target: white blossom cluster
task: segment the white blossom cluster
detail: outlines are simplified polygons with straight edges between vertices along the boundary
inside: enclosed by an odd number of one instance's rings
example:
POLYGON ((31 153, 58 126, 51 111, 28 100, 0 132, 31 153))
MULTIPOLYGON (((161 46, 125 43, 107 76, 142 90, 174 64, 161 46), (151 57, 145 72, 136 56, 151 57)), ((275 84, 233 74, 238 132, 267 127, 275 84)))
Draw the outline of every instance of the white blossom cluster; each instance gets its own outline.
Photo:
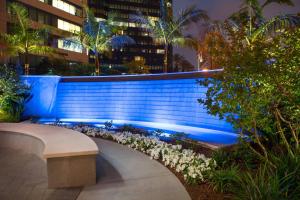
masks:
POLYGON ((161 141, 155 137, 147 137, 127 132, 118 133, 99 128, 88 126, 73 126, 69 127, 66 127, 84 133, 89 136, 94 137, 108 138, 122 144, 134 149, 142 152, 150 156, 151 159, 160 160, 165 164, 163 165, 173 168, 177 172, 182 174, 187 182, 191 184, 196 184, 205 181, 205 175, 207 174, 216 167, 216 163, 212 158, 207 158, 202 154, 198 154, 188 149, 182 149, 182 145, 174 145, 161 141))

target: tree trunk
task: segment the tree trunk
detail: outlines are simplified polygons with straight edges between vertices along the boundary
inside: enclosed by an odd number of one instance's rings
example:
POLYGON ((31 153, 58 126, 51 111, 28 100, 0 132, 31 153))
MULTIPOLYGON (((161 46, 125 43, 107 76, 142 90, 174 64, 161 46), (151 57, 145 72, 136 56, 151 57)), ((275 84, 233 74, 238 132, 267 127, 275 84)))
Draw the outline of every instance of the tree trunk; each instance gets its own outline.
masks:
POLYGON ((97 76, 99 76, 101 72, 100 71, 100 64, 99 55, 97 51, 95 54, 95 72, 97 76))
POLYGON ((164 65, 163 72, 166 73, 168 72, 168 45, 166 45, 165 48, 164 61, 164 65))
POLYGON ((25 75, 29 75, 29 55, 27 50, 24 55, 24 61, 25 75))

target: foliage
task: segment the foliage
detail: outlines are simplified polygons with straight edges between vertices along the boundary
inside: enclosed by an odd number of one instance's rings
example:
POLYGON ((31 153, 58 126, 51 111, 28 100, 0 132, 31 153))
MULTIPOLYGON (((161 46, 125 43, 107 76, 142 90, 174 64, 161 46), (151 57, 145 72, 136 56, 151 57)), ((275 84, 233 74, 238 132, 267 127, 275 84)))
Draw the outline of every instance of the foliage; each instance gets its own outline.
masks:
POLYGON ((154 130, 151 134, 152 135, 159 138, 159 137, 163 136, 164 132, 165 134, 164 130, 160 129, 156 129, 158 130, 154 130))
POLYGON ((28 12, 26 8, 16 3, 13 3, 9 5, 10 14, 13 22, 12 34, 0 33, 0 42, 4 44, 6 47, 3 54, 7 54, 11 56, 19 56, 20 62, 23 55, 24 58, 25 72, 27 75, 29 72, 29 54, 36 54, 43 55, 47 53, 52 53, 53 49, 50 47, 45 45, 45 39, 47 36, 47 30, 41 26, 39 29, 32 29, 31 25, 32 26, 28 16, 28 12))
POLYGON ((212 79, 205 80, 200 83, 208 87, 206 98, 198 101, 205 106, 211 114, 224 118, 231 123, 239 130, 241 134, 248 134, 252 141, 256 142, 260 148, 258 152, 249 146, 261 159, 268 159, 267 150, 261 139, 271 142, 271 146, 279 143, 283 144, 289 154, 293 155, 297 152, 299 152, 300 112, 299 102, 300 98, 300 82, 299 78, 300 72, 299 64, 300 52, 300 28, 294 31, 287 32, 276 37, 272 40, 263 40, 256 41, 251 47, 243 44, 243 34, 232 33, 232 41, 228 50, 231 58, 222 60, 225 67, 223 73, 217 75, 212 79))
POLYGON ((27 86, 23 85, 20 81, 15 71, 9 67, 4 65, 5 66, 0 66, 0 121, 16 122, 20 120, 21 113, 23 112, 23 105, 25 101, 29 96, 29 92, 27 86))
POLYGON ((227 58, 231 58, 231 55, 227 48, 231 48, 229 44, 237 38, 232 38, 232 34, 239 35, 243 42, 243 45, 252 47, 256 41, 263 40, 271 40, 272 37, 282 33, 286 30, 300 25, 300 16, 290 14, 286 15, 275 16, 269 19, 264 16, 264 9, 272 3, 276 3, 288 5, 294 5, 290 0, 282 0, 266 1, 263 5, 257 0, 244 0, 239 11, 233 14, 223 22, 214 21, 206 24, 204 35, 201 39, 192 46, 198 53, 199 60, 204 63, 205 67, 209 65, 211 69, 220 68, 224 67, 222 60, 227 58))
POLYGON ((70 63, 65 60, 61 59, 57 59, 43 58, 40 63, 35 66, 32 66, 33 75, 34 74, 47 74, 63 76, 89 76, 93 74, 94 72, 94 66, 90 64, 70 63))
POLYGON ((110 130, 113 126, 113 121, 111 120, 112 121, 107 121, 104 123, 105 129, 106 130, 110 130))
POLYGON ((132 60, 131 62, 125 63, 124 64, 128 69, 128 73, 131 74, 148 74, 149 72, 149 66, 146 66, 146 63, 145 59, 141 59, 143 60, 132 60))
POLYGON ((227 147, 221 148, 214 152, 212 156, 212 158, 216 161, 218 170, 219 169, 225 169, 229 166, 234 165, 238 166, 243 169, 256 169, 258 164, 259 164, 259 160, 255 154, 251 151, 249 149, 247 145, 242 143, 231 147, 227 147))
POLYGON ((171 138, 177 141, 181 141, 187 139, 187 135, 188 136, 186 133, 182 132, 175 132, 177 133, 170 134, 170 138, 171 138))
POLYGON ((175 71, 180 71, 184 72, 189 71, 194 71, 195 69, 195 67, 183 56, 179 54, 175 54, 173 57, 173 61, 175 69, 175 71))
POLYGON ((138 128, 133 126, 129 124, 124 124, 123 126, 119 127, 118 127, 117 131, 120 132, 129 132, 136 135, 148 136, 150 133, 148 131, 141 128, 138 128))
POLYGON ((224 169, 220 169, 213 171, 210 173, 209 182, 213 185, 214 189, 215 190, 223 193, 232 192, 233 188, 237 185, 235 185, 239 178, 240 171, 239 171, 238 167, 234 165, 224 169))
POLYGON ((84 133, 90 136, 103 138, 112 140, 149 155, 151 159, 160 160, 167 166, 175 170, 179 173, 181 173, 188 184, 199 184, 205 181, 205 179, 212 169, 213 170, 215 167, 215 163, 213 159, 207 158, 204 155, 195 153, 192 150, 182 149, 181 145, 174 145, 161 141, 156 138, 152 138, 138 134, 133 134, 129 132, 118 132, 114 133, 100 128, 85 126, 74 126, 69 128, 84 133))
POLYGON ((70 45, 73 44, 81 45, 88 50, 93 53, 95 57, 96 75, 100 75, 100 54, 110 54, 112 49, 119 48, 127 44, 133 44, 134 40, 128 36, 120 35, 120 32, 122 32, 122 27, 116 25, 117 19, 115 14, 108 15, 108 19, 101 21, 97 20, 92 11, 85 7, 85 14, 86 18, 84 22, 83 29, 82 31, 75 33, 75 37, 69 39, 66 43, 70 45))
POLYGON ((296 15, 285 15, 277 16, 267 19, 264 16, 264 11, 265 7, 266 7, 272 3, 276 3, 283 4, 291 6, 293 4, 291 0, 267 0, 262 4, 257 0, 244 0, 240 10, 232 15, 226 22, 232 27, 232 31, 243 31, 244 33, 246 43, 251 46, 253 42, 261 39, 261 37, 266 37, 273 36, 281 32, 285 29, 292 27, 299 26, 300 22, 300 18, 296 15))
POLYGON ((150 30, 151 37, 153 38, 155 42, 164 46, 165 53, 164 64, 164 72, 166 73, 170 69, 171 65, 170 53, 172 45, 179 46, 191 46, 195 41, 190 38, 184 36, 182 32, 185 27, 192 22, 196 22, 200 20, 207 20, 208 17, 205 11, 198 9, 194 6, 192 6, 182 11, 176 19, 170 18, 166 18, 154 19, 151 17, 137 16, 135 20, 145 26, 150 30))
POLYGON ((215 69, 222 68, 222 63, 220 63, 220 57, 226 58, 231 55, 226 54, 228 46, 228 45, 225 39, 222 34, 221 34, 217 31, 211 31, 206 34, 205 35, 203 41, 201 41, 198 45, 197 49, 198 53, 202 54, 203 58, 203 62, 208 64, 210 69, 215 69))
POLYGON ((270 159, 275 166, 268 165, 265 163, 257 163, 255 167, 241 169, 243 159, 238 163, 229 159, 229 162, 221 162, 225 165, 219 165, 221 159, 228 161, 226 156, 231 154, 224 154, 220 157, 213 156, 213 158, 217 164, 216 170, 211 172, 209 178, 210 183, 214 186, 215 189, 221 192, 228 192, 234 195, 234 199, 292 199, 299 199, 300 191, 300 160, 299 154, 294 157, 282 153, 271 154, 270 159))
MULTIPOLYGON (((299 169, 300 169, 299 155, 297 159, 292 158, 293 162, 292 167, 290 165, 289 170, 284 170, 284 173, 280 173, 279 170, 275 170, 266 165, 260 166, 256 173, 245 172, 240 175, 239 179, 237 179, 236 186, 231 189, 236 199, 244 200, 251 199, 264 199, 269 200, 278 199, 291 199, 289 200, 300 199, 299 169)), ((277 169, 284 168, 286 169, 287 164, 283 162, 280 162, 280 165, 276 165, 277 169)), ((276 159, 278 159, 282 161, 286 161, 285 157, 281 157, 276 159)))

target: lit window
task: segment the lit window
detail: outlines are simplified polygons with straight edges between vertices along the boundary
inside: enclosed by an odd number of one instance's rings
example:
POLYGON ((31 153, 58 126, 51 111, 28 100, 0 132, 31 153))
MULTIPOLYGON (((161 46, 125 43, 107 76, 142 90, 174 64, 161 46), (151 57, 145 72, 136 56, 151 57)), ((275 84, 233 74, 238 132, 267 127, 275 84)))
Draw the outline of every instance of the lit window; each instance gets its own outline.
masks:
POLYGON ((140 61, 144 60, 144 58, 140 56, 135 56, 134 59, 136 61, 140 61))
POLYGON ((77 44, 76 43, 61 39, 58 39, 58 48, 70 51, 81 53, 83 52, 83 49, 81 45, 77 44))
POLYGON ((156 53, 160 54, 164 54, 166 52, 162 49, 157 49, 157 52, 156 53))
POLYGON ((75 25, 73 24, 60 19, 58 19, 58 27, 56 28, 71 32, 79 32, 81 31, 81 27, 77 25, 75 25))
POLYGON ((72 5, 65 2, 61 0, 52 0, 52 6, 64 11, 73 15, 77 14, 76 13, 76 9, 75 6, 72 5))

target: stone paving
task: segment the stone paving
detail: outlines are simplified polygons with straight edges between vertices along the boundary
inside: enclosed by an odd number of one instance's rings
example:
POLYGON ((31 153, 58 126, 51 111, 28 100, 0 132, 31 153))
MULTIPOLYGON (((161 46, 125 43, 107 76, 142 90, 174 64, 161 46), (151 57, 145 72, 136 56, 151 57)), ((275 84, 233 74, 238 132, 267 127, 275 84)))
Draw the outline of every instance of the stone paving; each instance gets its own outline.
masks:
POLYGON ((25 154, 19 150, 15 150, 4 148, 0 148, 0 200, 75 200, 78 196, 82 188, 62 189, 48 189, 47 184, 47 173, 46 166, 45 162, 35 155, 31 154, 25 154))
POLYGON ((36 156, 31 154, 25 154, 20 151, 9 149, 0 148, 0 200, 93 200, 190 200, 188 193, 174 174, 158 162, 154 160, 150 160, 148 156, 122 145, 112 142, 100 139, 94 139, 100 149, 100 154, 97 158, 97 184, 93 186, 85 187, 82 191, 81 188, 67 189, 47 189, 47 175, 45 162, 36 156))
POLYGON ((126 146, 109 141, 95 138, 94 140, 99 147, 100 155, 97 160, 97 164, 98 180, 96 185, 85 187, 78 197, 78 200, 190 200, 189 194, 187 192, 184 187, 174 174, 165 167, 155 160, 151 160, 148 156, 132 149, 126 146))

